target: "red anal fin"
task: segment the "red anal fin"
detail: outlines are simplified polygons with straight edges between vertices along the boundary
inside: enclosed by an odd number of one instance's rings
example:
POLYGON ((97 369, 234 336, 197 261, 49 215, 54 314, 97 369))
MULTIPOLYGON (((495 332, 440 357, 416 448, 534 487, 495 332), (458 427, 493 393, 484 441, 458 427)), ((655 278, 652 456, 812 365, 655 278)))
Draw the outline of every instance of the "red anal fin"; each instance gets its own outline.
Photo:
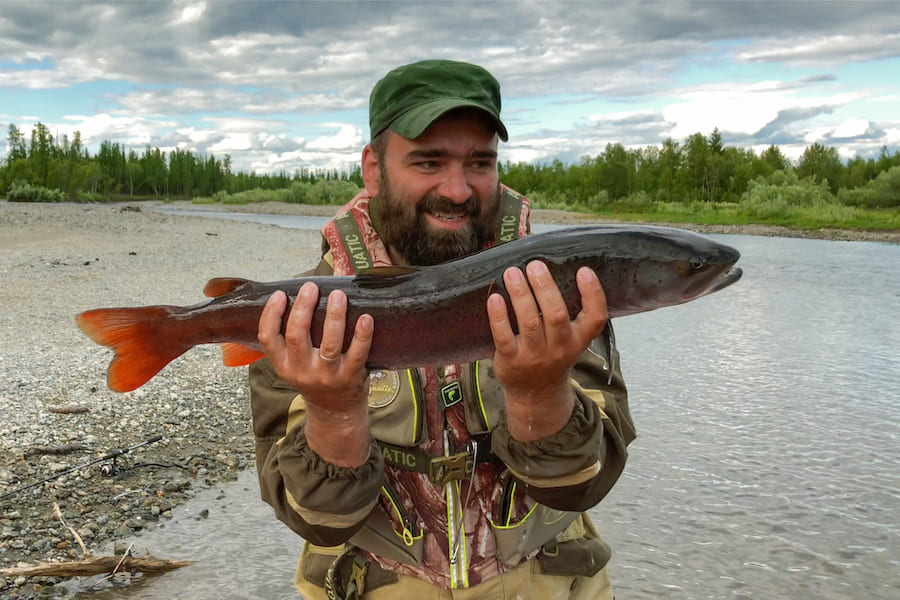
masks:
POLYGON ((171 306, 151 306, 139 308, 115 308, 90 310, 75 317, 79 328, 97 343, 113 348, 115 355, 108 369, 108 385, 113 391, 122 392, 132 391, 145 383, 170 362, 191 348, 193 344, 185 344, 178 331, 169 326, 170 316, 180 308, 171 306))
POLYGON ((226 366, 233 367, 248 365, 265 356, 264 352, 236 343, 221 343, 223 354, 223 362, 226 366))
POLYGON ((223 277, 219 278, 214 278, 209 280, 204 287, 203 292, 206 296, 214 298, 222 296, 231 292, 246 284, 250 283, 250 280, 239 278, 232 278, 223 277))

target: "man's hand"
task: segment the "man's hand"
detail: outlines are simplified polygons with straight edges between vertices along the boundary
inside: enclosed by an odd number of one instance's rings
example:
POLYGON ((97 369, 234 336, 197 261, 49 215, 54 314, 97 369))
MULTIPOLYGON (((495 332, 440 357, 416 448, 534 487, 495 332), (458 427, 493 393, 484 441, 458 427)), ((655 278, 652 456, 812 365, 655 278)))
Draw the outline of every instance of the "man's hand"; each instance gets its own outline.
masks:
POLYGON ((539 261, 533 261, 526 266, 527 277, 517 268, 507 269, 504 274, 504 283, 512 304, 518 326, 518 335, 513 332, 505 302, 500 294, 492 294, 488 299, 487 308, 496 350, 493 362, 495 376, 505 389, 508 428, 512 436, 521 441, 532 441, 553 435, 562 429, 571 417, 574 400, 568 381, 568 373, 580 354, 605 328, 608 318, 605 295, 597 277, 590 268, 582 267, 576 275, 583 308, 574 320, 570 320, 564 300, 546 265, 539 261))
POLYGON ((307 406, 305 433, 310 448, 326 461, 341 466, 354 467, 365 463, 369 454, 368 416, 367 411, 368 373, 365 365, 373 337, 374 321, 370 315, 363 315, 357 320, 352 340, 346 352, 341 353, 346 325, 347 299, 343 291, 335 290, 329 295, 321 343, 318 349, 314 347, 310 335, 310 329, 319 294, 317 286, 308 281, 300 288, 282 337, 280 329, 288 298, 281 292, 274 293, 263 310, 259 322, 258 339, 263 350, 270 359, 277 374, 302 394, 307 406))

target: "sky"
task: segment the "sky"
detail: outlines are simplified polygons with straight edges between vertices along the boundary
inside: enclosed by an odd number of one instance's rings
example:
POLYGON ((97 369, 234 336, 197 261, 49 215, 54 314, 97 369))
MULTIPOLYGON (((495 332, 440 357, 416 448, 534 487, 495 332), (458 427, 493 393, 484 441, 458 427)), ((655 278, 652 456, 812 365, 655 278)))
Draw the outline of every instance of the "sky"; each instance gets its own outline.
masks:
POLYGON ((583 155, 598 156, 610 142, 636 149, 719 129, 726 144, 760 152, 773 143, 794 161, 814 142, 837 148, 842 158, 877 156, 882 147, 900 151, 900 2, 829 1, 605 2, 501 1, 333 2, 74 2, 0 0, 0 157, 7 156, 6 129, 12 123, 28 136, 38 120, 60 137, 78 132, 93 153, 105 139, 142 152, 147 146, 231 157, 234 170, 268 173, 304 168, 349 170, 359 163, 362 148, 368 141, 368 95, 373 85, 393 67, 428 58, 463 60, 483 65, 500 81, 503 98, 502 117, 511 137, 500 149, 500 161, 576 163, 583 155))

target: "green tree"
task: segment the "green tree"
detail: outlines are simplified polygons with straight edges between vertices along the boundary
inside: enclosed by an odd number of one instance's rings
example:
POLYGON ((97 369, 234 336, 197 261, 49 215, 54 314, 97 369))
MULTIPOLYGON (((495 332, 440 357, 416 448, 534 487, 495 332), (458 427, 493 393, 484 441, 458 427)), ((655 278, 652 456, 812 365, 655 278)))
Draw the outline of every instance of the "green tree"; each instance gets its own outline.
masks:
POLYGON ((831 147, 825 147, 817 142, 806 148, 797 165, 797 175, 802 178, 809 178, 817 182, 827 181, 830 189, 834 194, 843 183, 845 169, 835 148, 831 147))
POLYGON ((8 129, 7 148, 8 152, 7 157, 7 165, 11 165, 17 160, 27 158, 27 149, 24 134, 14 124, 10 124, 8 129))

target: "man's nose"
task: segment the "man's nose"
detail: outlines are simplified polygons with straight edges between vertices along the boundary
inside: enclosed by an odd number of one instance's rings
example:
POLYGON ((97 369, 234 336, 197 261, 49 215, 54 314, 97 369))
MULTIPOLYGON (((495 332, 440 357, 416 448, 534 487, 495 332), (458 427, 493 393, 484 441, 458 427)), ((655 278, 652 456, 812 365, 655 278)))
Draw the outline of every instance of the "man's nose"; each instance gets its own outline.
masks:
POLYGON ((458 204, 465 203, 472 196, 472 189, 467 180, 467 175, 463 164, 453 164, 448 167, 445 172, 445 177, 439 190, 440 195, 458 204))

